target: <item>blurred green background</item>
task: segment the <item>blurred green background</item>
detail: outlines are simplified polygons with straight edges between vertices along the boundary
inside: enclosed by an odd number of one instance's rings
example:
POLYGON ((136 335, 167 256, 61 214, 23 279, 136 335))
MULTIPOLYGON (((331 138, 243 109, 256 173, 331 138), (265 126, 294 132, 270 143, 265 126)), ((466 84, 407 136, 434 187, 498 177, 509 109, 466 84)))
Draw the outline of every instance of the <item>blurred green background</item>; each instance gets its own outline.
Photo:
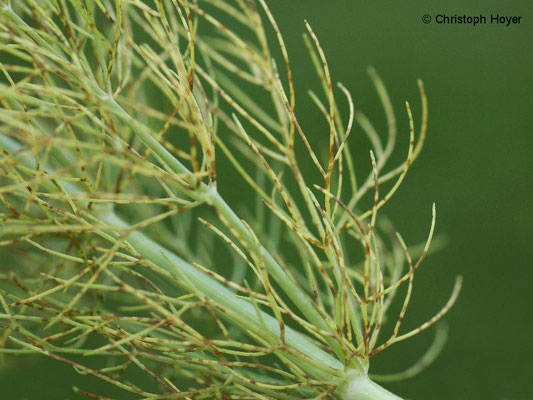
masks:
MULTIPOLYGON (((533 399, 532 373, 533 347, 533 265, 533 212, 530 207, 533 190, 533 5, 530 1, 429 1, 293 0, 273 0, 269 3, 283 33, 291 56, 300 98, 298 112, 307 127, 322 126, 321 118, 305 97, 305 90, 314 85, 315 75, 303 44, 304 18, 310 22, 326 52, 334 81, 341 81, 352 92, 356 106, 367 114, 381 132, 386 131, 385 119, 374 89, 365 71, 372 64, 386 83, 398 116, 400 157, 407 139, 407 122, 403 102, 410 101, 417 119, 421 115, 416 80, 424 79, 430 107, 429 135, 424 150, 395 198, 384 208, 408 243, 423 241, 429 226, 432 201, 437 203, 437 232, 448 240, 447 247, 430 257, 417 275, 413 303, 408 312, 404 329, 412 328, 431 317, 448 299, 456 274, 465 276, 464 286, 458 303, 446 318, 449 326, 449 340, 443 354, 417 378, 385 386, 408 399, 499 399, 518 400, 533 399), (424 24, 421 16, 429 13, 433 18, 438 14, 494 14, 523 16, 521 24, 508 27, 488 24, 479 26, 424 24)), ((100 382, 77 374, 68 366, 42 359, 30 365, 21 361, 0 373, 0 399, 75 399, 70 388, 78 382, 94 382, 93 391, 100 382)), ((421 356, 432 339, 433 331, 428 331, 414 339, 395 346, 376 358, 371 371, 379 373, 397 372, 409 366, 421 356)))

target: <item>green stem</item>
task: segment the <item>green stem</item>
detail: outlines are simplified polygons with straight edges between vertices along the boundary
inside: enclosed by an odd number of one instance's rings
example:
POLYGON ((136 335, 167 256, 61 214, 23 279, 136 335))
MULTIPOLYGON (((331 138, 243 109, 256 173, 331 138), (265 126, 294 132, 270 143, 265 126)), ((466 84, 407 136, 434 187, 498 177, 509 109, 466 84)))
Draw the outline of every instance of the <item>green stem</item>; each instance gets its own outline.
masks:
MULTIPOLYGON (((248 301, 238 298, 235 293, 197 268, 173 253, 169 251, 139 231, 134 231, 128 235, 126 242, 137 252, 152 263, 178 277, 183 277, 186 284, 193 286, 194 290, 207 297, 212 301, 225 308, 231 318, 235 320, 245 328, 263 337, 269 336, 278 341, 280 337, 279 323, 275 318, 257 309, 248 301)), ((319 379, 326 379, 330 380, 336 375, 342 375, 342 363, 318 347, 304 336, 290 328, 285 327, 285 343, 306 357, 296 362, 303 363, 305 368, 319 379), (314 362, 324 367, 322 371, 312 365, 314 362)), ((112 211, 111 212, 99 213, 98 217, 105 223, 111 226, 125 228, 127 224, 112 211)))
MULTIPOLYGON (((134 231, 128 235, 127 242, 134 250, 151 262, 177 276, 183 276, 190 285, 196 290, 213 301, 221 305, 231 313, 226 315, 235 320, 243 327, 263 337, 270 336, 275 340, 279 340, 280 336, 279 324, 275 318, 257 309, 247 301, 240 299, 230 290, 173 253, 167 250, 139 231, 134 231)), ((335 375, 344 377, 343 382, 335 394, 337 398, 344 400, 401 400, 401 398, 393 394, 372 381, 364 372, 357 370, 342 371, 343 367, 342 363, 318 347, 304 336, 290 328, 285 327, 285 343, 305 357, 299 358, 285 354, 289 358, 303 368, 315 378, 328 380, 335 379, 335 375), (324 365, 318 369, 317 365, 324 365)), ((97 215, 107 224, 118 227, 127 227, 127 224, 112 211, 97 215)))
POLYGON ((370 378, 366 375, 357 370, 351 370, 347 372, 347 378, 344 384, 337 390, 337 395, 343 400, 402 400, 402 399, 370 380, 370 378))

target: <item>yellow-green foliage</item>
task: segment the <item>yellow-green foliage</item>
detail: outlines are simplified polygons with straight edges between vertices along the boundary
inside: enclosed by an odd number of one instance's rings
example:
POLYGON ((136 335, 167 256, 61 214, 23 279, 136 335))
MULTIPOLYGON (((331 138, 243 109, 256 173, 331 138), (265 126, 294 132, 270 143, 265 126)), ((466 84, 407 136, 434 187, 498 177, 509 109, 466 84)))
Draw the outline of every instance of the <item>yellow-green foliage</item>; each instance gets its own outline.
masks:
MULTIPOLYGON (((380 136, 362 112, 355 110, 349 89, 332 81, 325 53, 308 23, 305 41, 324 93, 309 93, 326 124, 309 134, 299 119, 290 61, 281 33, 264 0, 155 0, 26 0, 0 3, 0 213, 0 286, 0 352, 15 354, 39 353, 72 365, 80 373, 94 375, 140 398, 160 399, 181 398, 304 398, 397 399, 367 378, 371 356, 433 325, 453 305, 460 287, 460 278, 446 306, 433 318, 413 331, 399 332, 412 292, 414 274, 427 254, 435 226, 435 207, 427 242, 411 252, 380 210, 397 190, 423 146, 427 124, 427 102, 421 81, 421 122, 417 130, 407 103, 408 124, 397 133, 396 120, 386 89, 374 70, 368 70, 384 108, 389 133, 380 136), (355 134, 366 135, 372 148, 368 158, 354 159, 349 147, 355 134), (400 166, 387 166, 397 141, 406 155, 400 166), (392 316, 388 311, 399 288, 403 288, 400 313, 392 316), (137 382, 127 378, 129 369, 140 369, 149 379, 137 382), (318 136, 325 138, 326 147, 320 150, 318 136), (356 168, 371 172, 366 177, 356 168)), ((444 343, 442 329, 423 360, 403 373, 370 377, 389 381, 413 376, 433 359, 444 343)), ((93 397, 86 389, 77 392, 93 397)))

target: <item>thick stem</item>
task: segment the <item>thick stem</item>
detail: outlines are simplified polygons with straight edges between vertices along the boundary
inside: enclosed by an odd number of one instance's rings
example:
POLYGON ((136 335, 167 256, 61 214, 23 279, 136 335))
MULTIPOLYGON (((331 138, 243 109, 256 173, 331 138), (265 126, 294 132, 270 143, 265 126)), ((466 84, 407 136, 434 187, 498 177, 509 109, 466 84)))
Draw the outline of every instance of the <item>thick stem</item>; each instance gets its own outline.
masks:
MULTIPOLYGON (((148 260, 177 276, 182 276, 201 293, 224 307, 229 312, 228 316, 238 321, 243 327, 264 335, 266 332, 277 340, 280 335, 279 327, 277 321, 271 316, 254 308, 250 303, 240 299, 230 290, 173 253, 167 250, 140 232, 134 231, 128 235, 127 243, 148 260)), ((342 368, 342 364, 309 341, 304 336, 286 326, 285 339, 287 344, 307 358, 291 358, 316 379, 332 379, 331 373, 342 368), (325 369, 317 368, 319 364, 323 365, 325 369)), ((372 381, 365 373, 358 369, 354 369, 345 372, 344 382, 335 393, 336 397, 343 400, 403 400, 393 394, 372 381)), ((112 226, 127 227, 126 223, 111 211, 97 215, 104 221, 112 226)))
POLYGON ((402 400, 402 399, 370 380, 370 378, 366 375, 357 370, 352 370, 347 372, 347 381, 339 389, 337 395, 343 400, 402 400))
MULTIPOLYGON (((275 318, 257 309, 248 301, 238 298, 235 293, 203 272, 149 238, 139 231, 134 231, 128 235, 126 241, 138 253, 157 266, 184 280, 184 285, 189 285, 212 301, 224 307, 229 317, 237 321, 242 327, 265 337, 270 337, 275 340, 279 340, 280 336, 279 324, 275 318)), ((315 345, 304 336, 286 326, 285 331, 285 338, 286 344, 302 354, 304 358, 294 361, 318 379, 331 379, 336 375, 342 375, 342 363, 315 345)), ((112 211, 97 214, 99 218, 107 224, 117 227, 125 227, 129 226, 112 211)))

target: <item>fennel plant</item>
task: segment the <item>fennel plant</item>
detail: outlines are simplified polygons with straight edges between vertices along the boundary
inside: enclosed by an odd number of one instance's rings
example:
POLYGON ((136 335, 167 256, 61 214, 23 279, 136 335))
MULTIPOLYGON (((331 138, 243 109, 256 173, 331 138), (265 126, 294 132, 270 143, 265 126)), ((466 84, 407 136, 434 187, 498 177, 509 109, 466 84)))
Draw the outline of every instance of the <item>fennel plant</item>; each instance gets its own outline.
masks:
MULTIPOLYGON (((375 70, 368 70, 384 108, 389 131, 383 139, 362 112, 356 111, 348 88, 333 84, 324 50, 307 22, 304 40, 324 93, 309 93, 327 128, 311 135, 300 122, 289 55, 281 34, 265 0, 50 0, 0 1, 0 127, 1 233, 0 353, 41 354, 72 365, 80 373, 93 375, 123 390, 125 398, 185 399, 399 399, 375 382, 406 378, 417 374, 443 347, 442 327, 424 358, 403 373, 384 376, 368 375, 371 357, 435 324, 452 307, 460 288, 460 278, 443 310, 414 330, 401 333, 401 325, 411 298, 414 275, 428 252, 435 225, 434 206, 427 242, 411 252, 381 210, 401 184, 424 144, 428 113, 424 87, 419 81, 422 115, 418 130, 407 103, 409 141, 400 144, 407 155, 399 166, 388 167, 397 141, 396 117, 385 87, 375 70), (350 150, 355 129, 366 135, 372 148, 367 159, 355 160, 350 150), (257 200, 234 201, 230 178, 245 182, 257 200), (129 381, 129 369, 139 369, 151 383, 129 381), (400 314, 391 316, 390 307, 397 293, 402 294, 400 314), (316 144, 317 134, 327 139, 325 149, 316 144), (78 361, 96 358, 97 368, 78 361), (368 166, 368 177, 355 171, 368 166)), ((77 392, 93 399, 105 395, 74 387, 77 392)))

